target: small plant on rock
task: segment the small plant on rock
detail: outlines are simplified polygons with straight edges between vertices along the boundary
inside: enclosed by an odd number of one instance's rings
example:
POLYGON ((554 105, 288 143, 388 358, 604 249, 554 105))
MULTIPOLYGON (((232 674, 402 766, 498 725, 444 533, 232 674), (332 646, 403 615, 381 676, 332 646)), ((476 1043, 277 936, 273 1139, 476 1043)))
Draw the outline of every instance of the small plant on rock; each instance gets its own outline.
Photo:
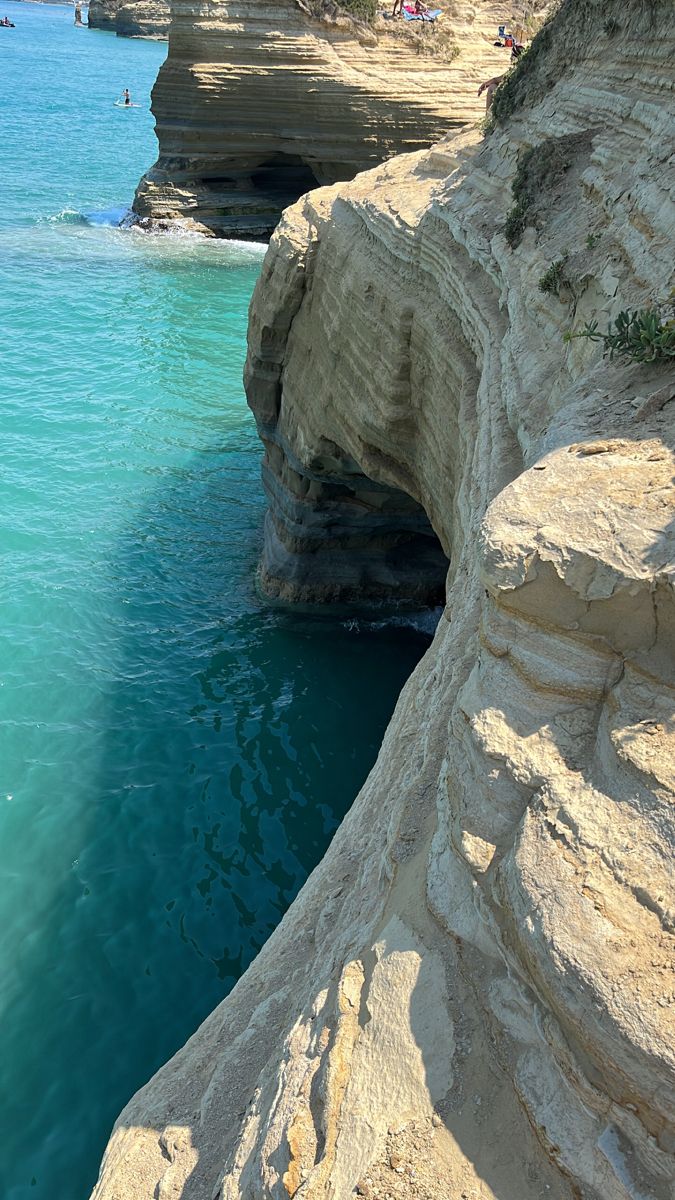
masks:
POLYGON ((341 11, 347 13, 357 21, 371 25, 376 18, 378 9, 377 0, 295 0, 299 7, 309 15, 319 19, 333 20, 341 11))
POLYGON ((517 201, 510 210, 506 218, 503 229, 504 237, 512 249, 517 247, 523 235, 527 222, 527 212, 529 206, 521 201, 517 201))
POLYGON ((560 258, 552 262, 547 270, 540 278, 538 282, 539 291, 548 294, 558 295, 562 284, 566 282, 565 277, 565 267, 569 256, 566 254, 560 258))
POLYGON ((587 249, 592 250, 595 246, 601 239, 601 233, 590 233, 587 237, 585 243, 587 249))
POLYGON ((478 123, 478 127, 485 138, 493 132, 496 127, 496 123, 491 113, 487 113, 478 123))
POLYGON ((369 23, 373 21, 377 13, 377 4, 376 0, 339 0, 339 6, 357 19, 369 23))
POLYGON ((675 357, 675 298, 672 294, 669 300, 661 309, 655 308, 627 310, 621 311, 604 333, 599 331, 597 322, 593 321, 577 332, 570 330, 563 336, 568 342, 576 338, 585 338, 603 343, 603 354, 609 355, 610 359, 617 355, 639 363, 664 362, 675 357))
POLYGON ((515 202, 508 214, 503 229, 504 236, 511 247, 515 248, 520 242, 527 224, 531 223, 541 196, 550 193, 571 165, 570 137, 564 137, 557 139, 552 138, 532 147, 520 155, 511 190, 515 202))
POLYGON ((529 44, 523 48, 518 58, 505 74, 495 93, 493 104, 495 122, 501 124, 515 110, 514 91, 512 85, 515 76, 522 71, 525 59, 531 48, 529 44))

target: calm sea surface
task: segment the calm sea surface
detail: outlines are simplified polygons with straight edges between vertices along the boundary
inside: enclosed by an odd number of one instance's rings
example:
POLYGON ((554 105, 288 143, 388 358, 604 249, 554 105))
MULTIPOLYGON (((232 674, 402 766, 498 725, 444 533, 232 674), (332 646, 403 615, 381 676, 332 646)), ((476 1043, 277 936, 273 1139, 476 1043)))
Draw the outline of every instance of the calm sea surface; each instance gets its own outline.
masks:
POLYGON ((114 227, 156 151, 148 96, 166 47, 73 27, 71 9, 8 2, 2 7, 17 28, 0 30, 0 421, 2 595, 0 627, 0 1192, 1 1200, 86 1200, 113 1120, 129 1096, 178 1047, 229 989, 268 935, 319 858, 371 765, 398 691, 429 640, 414 624, 300 616, 270 610, 256 596, 253 585, 263 511, 259 474, 260 448, 241 388, 247 308, 263 248, 174 236, 148 236, 114 227), (124 112, 112 103, 126 85, 142 107, 124 112))

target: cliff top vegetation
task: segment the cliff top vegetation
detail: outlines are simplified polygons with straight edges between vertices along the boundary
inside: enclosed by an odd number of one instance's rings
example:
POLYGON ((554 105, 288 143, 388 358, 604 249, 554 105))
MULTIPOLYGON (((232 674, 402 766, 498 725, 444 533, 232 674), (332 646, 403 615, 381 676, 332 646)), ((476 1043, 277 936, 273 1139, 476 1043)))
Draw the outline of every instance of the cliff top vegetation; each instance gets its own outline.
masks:
POLYGON ((629 38, 634 51, 639 48, 640 36, 651 29, 666 6, 660 9, 659 0, 560 0, 553 8, 525 54, 521 56, 496 91, 490 112, 490 124, 503 124, 515 110, 538 102, 568 68, 588 54, 591 46, 601 39, 607 42, 619 37, 629 38))
POLYGON ((345 14, 360 22, 370 24, 375 20, 378 10, 377 0, 340 0, 339 4, 332 0, 296 0, 299 6, 310 15, 322 19, 334 20, 341 15, 345 14))

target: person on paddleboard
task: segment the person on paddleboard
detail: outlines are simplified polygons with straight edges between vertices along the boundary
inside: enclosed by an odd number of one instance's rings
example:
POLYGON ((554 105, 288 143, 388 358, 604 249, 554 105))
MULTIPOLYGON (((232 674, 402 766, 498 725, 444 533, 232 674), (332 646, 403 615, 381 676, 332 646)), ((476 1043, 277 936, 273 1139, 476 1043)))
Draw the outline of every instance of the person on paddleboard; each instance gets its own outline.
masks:
POLYGON ((131 103, 131 98, 130 93, 128 88, 124 88, 122 95, 124 106, 130 106, 132 102, 131 103))

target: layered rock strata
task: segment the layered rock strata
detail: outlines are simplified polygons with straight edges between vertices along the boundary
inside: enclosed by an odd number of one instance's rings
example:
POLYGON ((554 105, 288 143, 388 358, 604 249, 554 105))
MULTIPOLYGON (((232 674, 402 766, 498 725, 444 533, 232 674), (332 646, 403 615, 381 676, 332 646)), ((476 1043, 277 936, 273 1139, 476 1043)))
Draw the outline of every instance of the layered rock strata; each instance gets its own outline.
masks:
POLYGON ((90 0, 88 11, 88 25, 92 28, 114 32, 119 36, 140 37, 158 40, 164 40, 168 38, 170 22, 170 0, 130 0, 126 3, 121 0, 90 0))
MULTIPOLYGON (((557 80, 546 55, 530 69, 534 104, 516 103, 510 122, 482 143, 466 132, 337 187, 316 191, 287 213, 272 242, 252 305, 246 387, 265 442, 276 536, 266 543, 263 582, 302 598, 324 481, 350 489, 355 476, 422 507, 449 561, 446 605, 433 644, 404 689, 375 767, 327 854, 254 964, 181 1052, 133 1099, 117 1123, 103 1165, 95 1200, 143 1200, 152 1195, 188 1200, 344 1200, 353 1195, 431 1200, 669 1200, 674 1180, 673 880, 672 875, 675 712, 674 493, 675 370, 607 358, 593 342, 562 340, 566 329, 659 301, 670 292, 675 218, 672 148, 673 28, 664 6, 571 0, 563 13, 578 40, 576 59, 557 80), (503 233, 519 162, 539 181, 515 249, 503 233), (539 282, 564 258, 557 291, 541 291, 539 282), (303 504, 296 480, 309 479, 303 504)), ((345 549, 337 537, 338 586, 345 549)))
POLYGON ((262 478, 270 504, 265 523, 265 552, 260 572, 260 584, 268 596, 287 601, 349 603, 384 599, 432 605, 443 603, 448 562, 421 505, 399 488, 371 480, 337 445, 323 442, 319 451, 306 466, 297 460, 286 442, 276 439, 274 424, 258 425, 267 449, 262 478))
MULTIPOLYGON (((477 81, 507 67, 508 54, 492 45, 504 12, 494 0, 452 1, 438 25, 423 27, 379 18, 373 28, 353 20, 333 6, 330 20, 312 16, 309 5, 292 0, 174 0, 169 55, 160 72, 153 94, 160 158, 138 187, 134 211, 145 219, 193 219, 207 232, 264 239, 271 234, 284 207, 315 186, 347 179, 393 155, 429 145, 450 128, 480 118, 485 106, 477 97, 477 81)), ((517 0, 516 14, 529 7, 517 0)), ((540 0, 527 11, 543 7, 540 0)))

